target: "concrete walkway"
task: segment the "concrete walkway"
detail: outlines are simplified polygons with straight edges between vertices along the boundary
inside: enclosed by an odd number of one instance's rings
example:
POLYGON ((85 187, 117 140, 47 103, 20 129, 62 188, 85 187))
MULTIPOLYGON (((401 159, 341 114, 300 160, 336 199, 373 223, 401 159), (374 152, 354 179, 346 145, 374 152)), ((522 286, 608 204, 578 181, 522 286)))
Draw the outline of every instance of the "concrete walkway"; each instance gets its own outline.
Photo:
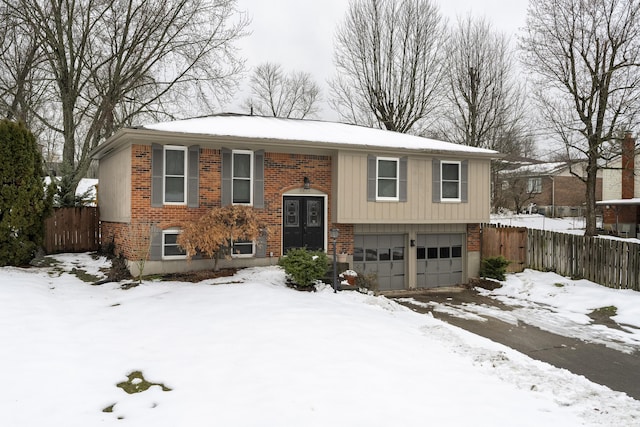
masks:
MULTIPOLYGON (((515 325, 498 320, 492 317, 483 316, 488 320, 484 322, 465 319, 434 311, 428 308, 397 301, 415 311, 423 313, 431 312, 434 317, 519 351, 533 358, 570 371, 583 376, 594 382, 625 393, 636 400, 640 400, 640 353, 626 354, 598 344, 592 344, 548 332, 522 322, 515 325)), ((454 289, 410 296, 419 302, 437 302, 455 306, 459 306, 465 303, 484 304, 506 310, 510 308, 491 298, 482 296, 472 290, 454 289)))

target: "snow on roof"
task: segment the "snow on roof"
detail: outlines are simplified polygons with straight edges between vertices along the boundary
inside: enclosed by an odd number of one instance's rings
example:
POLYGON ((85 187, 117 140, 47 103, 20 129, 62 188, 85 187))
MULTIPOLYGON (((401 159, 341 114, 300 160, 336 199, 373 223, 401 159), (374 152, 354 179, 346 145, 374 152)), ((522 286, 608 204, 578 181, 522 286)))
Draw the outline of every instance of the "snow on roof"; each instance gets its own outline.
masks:
POLYGON ((549 162, 547 163, 540 163, 524 165, 512 170, 509 170, 508 173, 513 174, 550 174, 561 170, 568 166, 566 162, 549 162))
POLYGON ((462 145, 401 133, 342 123, 302 119, 288 119, 272 117, 233 115, 217 115, 205 117, 193 118, 142 126, 147 129, 183 133, 239 137, 259 139, 270 139, 345 144, 376 147, 393 148, 401 148, 415 150, 457 152, 462 153, 487 155, 498 154, 496 151, 462 145))

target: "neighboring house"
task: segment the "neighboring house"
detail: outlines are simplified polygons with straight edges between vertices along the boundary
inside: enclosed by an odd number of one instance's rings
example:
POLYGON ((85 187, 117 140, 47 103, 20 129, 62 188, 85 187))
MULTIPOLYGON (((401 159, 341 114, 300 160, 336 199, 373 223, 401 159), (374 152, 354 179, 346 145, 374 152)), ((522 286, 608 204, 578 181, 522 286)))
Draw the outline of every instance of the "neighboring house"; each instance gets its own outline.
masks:
POLYGON ((640 170, 640 159, 635 146, 636 142, 631 133, 627 132, 622 143, 622 154, 607 164, 603 171, 603 199, 597 204, 603 207, 603 227, 606 232, 626 237, 640 237, 640 174, 635 172, 640 170))
POLYGON ((270 234, 261 242, 234 242, 233 258, 220 264, 232 266, 272 265, 291 248, 305 247, 331 252, 329 229, 339 228, 338 251, 347 253, 352 268, 361 273, 376 275, 380 290, 432 287, 464 283, 478 274, 480 261, 480 223, 490 221, 490 161, 500 155, 494 151, 475 148, 382 130, 329 122, 225 114, 177 121, 120 130, 91 154, 99 161, 99 199, 103 243, 112 243, 129 261, 130 268, 134 269, 137 250, 136 224, 151 223, 149 259, 144 270, 145 274, 212 268, 212 261, 204 259, 187 261, 176 241, 182 221, 195 219, 211 208, 234 203, 252 205, 270 226, 270 234))
MULTIPOLYGON (((500 172, 498 188, 496 192, 499 206, 520 212, 529 210, 533 207, 539 213, 552 217, 582 216, 586 201, 585 191, 586 185, 582 180, 574 175, 574 172, 581 176, 585 176, 586 162, 577 161, 567 162, 546 162, 530 161, 525 163, 521 162, 506 168, 500 172)), ((602 200, 602 178, 598 176, 596 186, 596 200, 602 200)))

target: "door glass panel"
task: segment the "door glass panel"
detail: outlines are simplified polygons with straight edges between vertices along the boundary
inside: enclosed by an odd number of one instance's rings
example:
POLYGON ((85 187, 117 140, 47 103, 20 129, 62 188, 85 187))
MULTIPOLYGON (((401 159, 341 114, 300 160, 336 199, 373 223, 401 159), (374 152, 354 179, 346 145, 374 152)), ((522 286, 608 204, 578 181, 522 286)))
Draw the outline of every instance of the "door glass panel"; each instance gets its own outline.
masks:
POLYGON ((450 258, 450 248, 448 247, 441 247, 440 249, 439 247, 440 253, 440 254, 439 258, 443 259, 447 259, 450 258))
POLYGON ((367 248, 366 251, 366 261, 377 261, 378 259, 377 254, 377 250, 375 249, 367 248))
POLYGON ((391 259, 390 256, 390 249, 388 248, 380 248, 378 249, 379 253, 379 260, 382 261, 387 261, 391 259))
POLYGON ((285 203, 285 227, 299 227, 299 200, 286 200, 285 203))
POLYGON ((430 259, 437 259, 438 257, 438 248, 434 247, 431 247, 427 249, 427 258, 430 259))
POLYGON ((355 247, 354 249, 354 253, 353 258, 354 262, 363 261, 364 257, 363 256, 363 249, 360 247, 355 247))
POLYGON ((393 250, 393 260, 403 260, 404 258, 404 247, 394 247, 393 250))
POLYGON ((424 247, 419 246, 417 249, 417 259, 422 260, 426 258, 426 248, 424 247))
POLYGON ((307 200, 307 227, 321 227, 321 216, 320 201, 316 200, 307 200))
POLYGON ((451 248, 452 254, 452 258, 461 258, 462 254, 462 247, 460 246, 454 246, 451 248))

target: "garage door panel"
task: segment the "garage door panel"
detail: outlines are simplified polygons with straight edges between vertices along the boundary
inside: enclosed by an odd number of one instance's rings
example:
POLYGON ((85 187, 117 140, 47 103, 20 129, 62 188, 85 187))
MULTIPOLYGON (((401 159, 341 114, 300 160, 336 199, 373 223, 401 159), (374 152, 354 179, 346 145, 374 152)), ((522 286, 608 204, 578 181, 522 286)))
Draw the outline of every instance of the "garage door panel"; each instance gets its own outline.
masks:
POLYGON ((354 235, 354 269, 365 274, 376 274, 378 283, 378 290, 393 290, 405 288, 405 250, 404 246, 405 238, 403 235, 354 235))
POLYGON ((453 285, 462 283, 462 277, 464 261, 463 243, 465 240, 464 234, 418 234, 417 241, 418 250, 416 254, 416 258, 417 285, 421 287, 436 287, 453 285))

